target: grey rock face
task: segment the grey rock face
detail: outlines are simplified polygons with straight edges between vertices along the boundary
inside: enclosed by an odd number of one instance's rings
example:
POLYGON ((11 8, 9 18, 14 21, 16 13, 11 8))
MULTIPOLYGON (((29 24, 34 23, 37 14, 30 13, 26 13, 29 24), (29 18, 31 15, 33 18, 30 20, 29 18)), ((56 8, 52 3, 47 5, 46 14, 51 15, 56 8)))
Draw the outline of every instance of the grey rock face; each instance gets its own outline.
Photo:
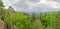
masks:
POLYGON ((4 29, 4 23, 0 18, 0 29, 4 29))
POLYGON ((11 13, 15 13, 15 10, 10 6, 9 5, 8 12, 11 13))

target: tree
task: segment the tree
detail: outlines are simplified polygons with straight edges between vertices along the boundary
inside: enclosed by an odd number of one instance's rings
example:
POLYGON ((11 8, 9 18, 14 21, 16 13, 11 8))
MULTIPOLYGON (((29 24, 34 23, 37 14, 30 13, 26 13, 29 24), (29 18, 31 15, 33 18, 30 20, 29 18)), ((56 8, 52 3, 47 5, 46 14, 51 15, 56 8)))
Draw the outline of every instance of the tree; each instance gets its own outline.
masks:
POLYGON ((0 10, 3 6, 4 7, 2 0, 0 0, 0 10))
POLYGON ((39 19, 40 19, 42 25, 46 28, 47 26, 46 22, 47 22, 45 19, 46 13, 44 16, 43 13, 40 13, 39 19))
POLYGON ((3 8, 4 6, 2 0, 0 0, 0 15, 2 20, 4 20, 2 12, 3 12, 3 8))
POLYGON ((31 22, 34 22, 36 20, 35 17, 35 13, 33 11, 32 15, 32 19, 31 22))
POLYGON ((4 21, 3 15, 2 11, 3 13, 3 8, 4 6, 2 0, 0 0, 0 26, 1 24, 0 29, 4 28, 4 21), (2 26, 3 26, 3 27, 2 28, 2 26))

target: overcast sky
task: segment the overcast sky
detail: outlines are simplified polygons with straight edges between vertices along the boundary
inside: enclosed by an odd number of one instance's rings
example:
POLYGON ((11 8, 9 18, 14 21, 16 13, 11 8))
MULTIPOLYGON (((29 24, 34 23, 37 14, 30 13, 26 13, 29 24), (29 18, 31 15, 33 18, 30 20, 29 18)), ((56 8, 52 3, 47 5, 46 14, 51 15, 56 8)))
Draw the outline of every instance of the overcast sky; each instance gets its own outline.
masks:
POLYGON ((9 5, 10 6, 11 6, 17 11, 30 12, 40 12, 53 11, 60 11, 60 0, 3 0, 4 4, 6 7, 7 9, 9 5))

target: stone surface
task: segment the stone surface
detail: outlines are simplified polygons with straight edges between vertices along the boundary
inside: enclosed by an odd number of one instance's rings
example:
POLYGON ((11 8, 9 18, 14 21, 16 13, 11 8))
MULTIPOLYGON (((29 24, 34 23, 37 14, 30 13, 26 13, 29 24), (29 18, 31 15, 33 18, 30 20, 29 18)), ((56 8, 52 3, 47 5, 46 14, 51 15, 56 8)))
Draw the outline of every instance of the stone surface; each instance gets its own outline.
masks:
POLYGON ((4 29, 4 23, 0 18, 0 29, 4 29))
POLYGON ((9 5, 8 12, 11 13, 15 13, 15 10, 10 6, 9 5))

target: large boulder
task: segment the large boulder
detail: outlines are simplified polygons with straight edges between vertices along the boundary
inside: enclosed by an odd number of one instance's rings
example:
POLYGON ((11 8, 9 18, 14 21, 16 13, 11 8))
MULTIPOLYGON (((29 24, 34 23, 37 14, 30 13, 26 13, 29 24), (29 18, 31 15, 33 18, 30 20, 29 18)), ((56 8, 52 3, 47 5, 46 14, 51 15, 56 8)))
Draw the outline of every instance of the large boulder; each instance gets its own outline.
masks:
POLYGON ((15 10, 10 6, 9 5, 8 12, 11 13, 15 13, 15 10))
POLYGON ((0 18, 0 29, 4 29, 4 23, 0 18))

